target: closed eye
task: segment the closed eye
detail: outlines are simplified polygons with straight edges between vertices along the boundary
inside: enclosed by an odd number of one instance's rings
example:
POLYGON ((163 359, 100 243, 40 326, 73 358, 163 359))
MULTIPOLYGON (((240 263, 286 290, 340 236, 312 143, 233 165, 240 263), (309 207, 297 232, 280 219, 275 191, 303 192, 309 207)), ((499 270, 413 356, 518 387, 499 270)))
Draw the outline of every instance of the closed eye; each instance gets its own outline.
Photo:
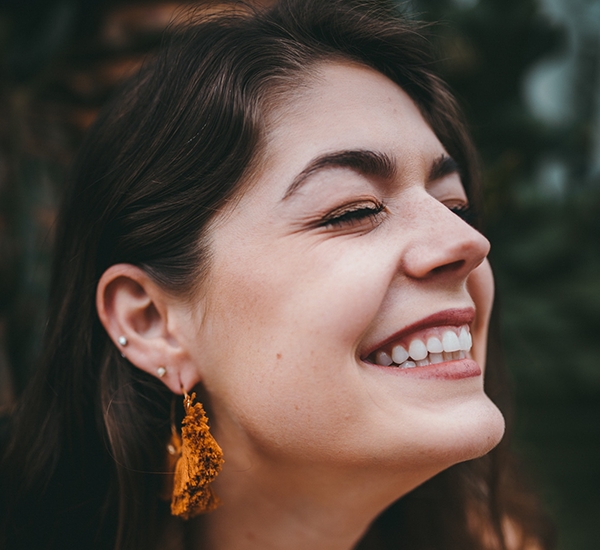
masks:
POLYGON ((470 204, 466 203, 467 204, 460 204, 452 206, 448 206, 449 209, 467 223, 472 226, 475 224, 477 216, 475 211, 470 204))
POLYGON ((380 215, 385 209, 385 204, 378 202, 368 201, 370 202, 346 206, 329 213, 319 224, 322 227, 337 227, 352 226, 360 224, 366 220, 376 224, 380 215))

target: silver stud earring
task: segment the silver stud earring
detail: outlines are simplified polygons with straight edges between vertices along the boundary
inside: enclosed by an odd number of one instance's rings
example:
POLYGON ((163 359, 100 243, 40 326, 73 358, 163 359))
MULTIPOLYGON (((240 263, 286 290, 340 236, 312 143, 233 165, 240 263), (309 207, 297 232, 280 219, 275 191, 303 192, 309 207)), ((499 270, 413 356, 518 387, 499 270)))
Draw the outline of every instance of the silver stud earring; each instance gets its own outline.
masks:
POLYGON ((157 373, 160 378, 164 377, 167 371, 168 370, 164 367, 162 366, 157 369, 157 373))
POLYGON ((124 336, 120 336, 118 339, 118 343, 122 346, 127 346, 128 342, 127 338, 124 336))

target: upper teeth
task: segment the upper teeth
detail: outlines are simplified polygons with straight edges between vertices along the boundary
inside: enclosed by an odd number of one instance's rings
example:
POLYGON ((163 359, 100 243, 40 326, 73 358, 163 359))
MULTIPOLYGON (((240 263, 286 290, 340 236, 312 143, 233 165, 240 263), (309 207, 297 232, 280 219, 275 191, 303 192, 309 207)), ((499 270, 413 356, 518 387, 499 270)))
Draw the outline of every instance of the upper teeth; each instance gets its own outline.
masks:
POLYGON ((388 366, 394 363, 404 368, 408 368, 457 359, 465 358, 472 346, 472 338, 467 326, 462 326, 457 334, 456 329, 446 329, 441 334, 441 339, 435 335, 430 336, 425 342, 419 338, 413 338, 407 348, 399 343, 391 348, 391 355, 382 350, 375 354, 376 362, 381 365, 388 366))

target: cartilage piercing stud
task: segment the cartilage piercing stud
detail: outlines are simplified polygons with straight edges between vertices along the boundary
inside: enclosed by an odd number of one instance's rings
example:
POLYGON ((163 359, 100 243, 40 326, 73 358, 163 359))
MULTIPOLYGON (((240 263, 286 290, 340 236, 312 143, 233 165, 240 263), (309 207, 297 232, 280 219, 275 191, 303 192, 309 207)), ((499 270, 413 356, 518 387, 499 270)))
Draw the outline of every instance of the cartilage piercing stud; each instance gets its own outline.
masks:
POLYGON ((118 343, 122 346, 126 346, 128 343, 128 341, 126 337, 124 336, 120 336, 118 339, 118 343))

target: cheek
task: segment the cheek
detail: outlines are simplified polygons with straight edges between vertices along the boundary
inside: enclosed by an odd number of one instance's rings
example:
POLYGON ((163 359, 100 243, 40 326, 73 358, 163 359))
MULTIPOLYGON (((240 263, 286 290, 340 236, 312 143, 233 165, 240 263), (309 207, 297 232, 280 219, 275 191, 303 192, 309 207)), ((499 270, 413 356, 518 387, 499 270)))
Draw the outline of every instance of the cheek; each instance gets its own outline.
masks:
POLYGON ((214 264, 214 285, 203 329, 208 336, 202 345, 202 353, 208 369, 204 378, 207 389, 218 401, 219 413, 230 419, 255 441, 276 443, 296 449, 304 444, 315 445, 314 436, 319 433, 331 433, 333 438, 339 435, 338 447, 344 444, 341 426, 352 425, 362 416, 359 404, 364 401, 364 388, 356 368, 355 350, 372 317, 376 315, 387 281, 375 285, 373 273, 355 268, 364 258, 364 251, 335 255, 323 247, 311 253, 273 256, 273 252, 256 255, 260 262, 236 254, 236 262, 218 261, 214 264))
POLYGON ((473 353, 474 357, 481 367, 485 368, 485 362, 490 315, 492 310, 494 295, 494 283, 493 274, 489 262, 486 258, 483 263, 471 273, 467 281, 467 289, 474 302, 476 309, 476 318, 472 327, 473 341, 474 339, 473 353))
POLYGON ((379 290, 367 270, 356 269, 361 257, 336 259, 324 253, 311 257, 301 254, 273 257, 260 254, 260 261, 241 261, 222 265, 217 276, 218 288, 214 289, 208 312, 208 319, 219 341, 227 340, 224 353, 261 354, 264 361, 294 352, 304 356, 325 348, 348 354, 357 343, 368 322, 377 312, 378 304, 385 289, 379 290), (274 357, 267 356, 270 351, 274 357))

